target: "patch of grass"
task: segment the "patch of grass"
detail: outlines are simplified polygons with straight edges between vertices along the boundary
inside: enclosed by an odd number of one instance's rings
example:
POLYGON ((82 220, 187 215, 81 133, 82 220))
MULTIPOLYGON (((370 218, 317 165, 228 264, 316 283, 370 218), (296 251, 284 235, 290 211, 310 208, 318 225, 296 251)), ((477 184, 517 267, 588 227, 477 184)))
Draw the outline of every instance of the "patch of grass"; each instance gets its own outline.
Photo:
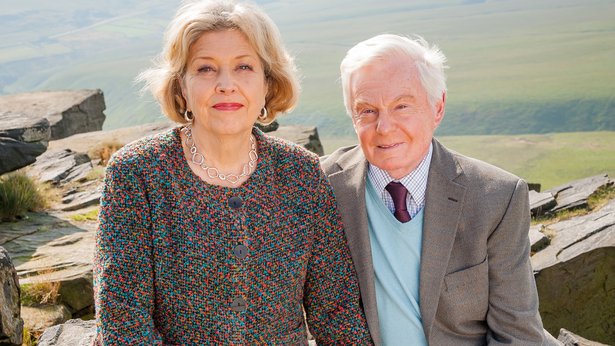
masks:
POLYGON ((611 177, 615 176, 615 143, 615 131, 604 131, 602 132, 584 132, 530 135, 464 136, 438 136, 439 140, 448 147, 458 152, 487 162, 511 172, 532 183, 541 183, 543 191, 550 188, 575 180, 599 174, 607 173, 611 177))
POLYGON ((537 218, 532 220, 532 224, 540 223, 546 226, 562 221, 570 219, 574 217, 580 216, 588 214, 591 210, 588 208, 577 208, 573 209, 558 211, 550 215, 543 215, 537 218))
POLYGON ((71 215, 70 218, 75 221, 97 221, 98 219, 98 215, 99 211, 98 207, 87 212, 78 214, 71 215))
POLYGON ((100 179, 104 177, 105 169, 104 167, 100 166, 95 166, 86 176, 86 181, 91 181, 100 179))
POLYGON ((609 186, 604 186, 600 188, 595 192, 589 196, 588 201, 588 205, 591 210, 595 210, 599 209, 608 203, 610 200, 615 199, 615 185, 607 185, 609 186))
POLYGON ((57 303, 59 296, 60 282, 39 282, 37 283, 25 284, 21 285, 21 304, 24 306, 36 306, 48 304, 53 304, 57 303))
POLYGON ((39 187, 38 183, 26 175, 22 172, 16 172, 0 177, 0 221, 14 221, 25 216, 26 212, 38 210, 44 208, 47 202, 45 195, 39 187))
POLYGON ((121 143, 117 141, 107 141, 109 142, 104 142, 92 150, 89 155, 93 159, 100 159, 100 166, 106 166, 110 158, 114 153, 126 144, 121 143))
POLYGON ((22 346, 36 346, 38 343, 38 337, 31 332, 25 325, 23 328, 23 337, 22 346))

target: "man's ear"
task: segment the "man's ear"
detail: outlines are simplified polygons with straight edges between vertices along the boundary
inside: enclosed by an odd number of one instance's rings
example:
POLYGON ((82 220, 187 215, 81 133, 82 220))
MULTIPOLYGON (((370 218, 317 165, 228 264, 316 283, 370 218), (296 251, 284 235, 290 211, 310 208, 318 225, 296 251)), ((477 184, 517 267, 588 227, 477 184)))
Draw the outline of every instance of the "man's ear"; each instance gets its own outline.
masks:
POLYGON ((445 112, 446 96, 446 92, 443 92, 442 95, 441 99, 436 103, 435 108, 435 115, 434 122, 435 128, 437 128, 443 119, 445 112))

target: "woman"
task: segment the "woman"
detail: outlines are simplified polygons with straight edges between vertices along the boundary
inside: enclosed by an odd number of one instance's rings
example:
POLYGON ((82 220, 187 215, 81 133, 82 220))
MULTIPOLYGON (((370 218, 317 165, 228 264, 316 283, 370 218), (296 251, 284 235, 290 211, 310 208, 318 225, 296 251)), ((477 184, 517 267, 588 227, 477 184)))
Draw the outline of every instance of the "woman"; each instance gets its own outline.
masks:
POLYGON ((218 0, 189 2, 180 8, 167 30, 165 47, 157 66, 139 76, 147 83, 167 117, 184 124, 167 132, 129 144, 114 156, 107 170, 100 215, 95 268, 96 305, 98 324, 98 342, 104 344, 307 344, 302 305, 311 331, 319 344, 371 344, 359 298, 358 286, 331 189, 320 170, 317 157, 303 149, 279 139, 266 136, 252 125, 258 120, 263 123, 271 122, 278 113, 290 110, 296 102, 298 88, 292 60, 282 46, 277 28, 261 10, 253 6, 218 0))

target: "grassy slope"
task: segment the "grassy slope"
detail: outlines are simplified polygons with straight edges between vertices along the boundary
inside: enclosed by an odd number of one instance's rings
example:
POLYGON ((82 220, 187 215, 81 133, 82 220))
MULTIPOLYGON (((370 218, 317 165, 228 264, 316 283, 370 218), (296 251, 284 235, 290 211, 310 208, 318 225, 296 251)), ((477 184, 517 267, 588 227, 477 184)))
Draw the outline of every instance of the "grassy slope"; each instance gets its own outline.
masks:
MULTIPOLYGON (((615 132, 587 132, 505 136, 501 135, 490 136, 438 136, 439 140, 448 147, 463 154, 480 159, 514 173, 530 182, 541 183, 543 190, 577 179, 608 172, 610 178, 615 178, 615 132)), ((338 138, 322 137, 326 153, 332 152, 335 148, 356 143, 354 138, 338 138)))
MULTIPOLYGON (((310 1, 289 0, 264 2, 263 6, 279 25, 285 41, 295 56, 303 75, 303 94, 297 111, 281 121, 316 124, 322 134, 348 135, 352 133, 342 107, 340 87, 337 82, 339 63, 347 49, 355 43, 377 33, 388 32, 407 34, 418 33, 439 44, 449 58, 449 88, 447 121, 440 130, 442 134, 483 133, 520 133, 604 129, 615 130, 615 82, 615 23, 609 15, 615 11, 615 2, 602 0, 577 1, 567 0, 546 0, 442 1, 387 2, 362 0, 310 1)), ((148 66, 148 61, 160 48, 161 34, 176 5, 162 0, 144 2, 115 0, 103 7, 60 0, 51 3, 32 0, 24 0, 9 6, 3 3, 0 18, 5 24, 0 30, 0 94, 43 89, 84 88, 101 88, 105 93, 108 107, 106 129, 153 121, 160 117, 158 108, 149 97, 141 99, 132 81, 137 72, 148 66)))
MULTIPOLYGON (((303 100, 298 113, 311 115, 306 122, 321 121, 323 114, 336 130, 321 127, 324 133, 348 133, 347 119, 335 116, 343 111, 339 88, 326 87, 335 83, 338 65, 348 47, 359 40, 379 32, 411 33, 417 32, 440 45, 449 58, 449 88, 448 121, 441 129, 442 133, 517 133, 562 131, 615 128, 613 94, 615 90, 615 60, 608 58, 615 53, 615 25, 608 17, 615 7, 611 2, 597 1, 587 2, 580 6, 570 1, 546 1, 538 3, 527 1, 496 1, 473 5, 462 5, 458 2, 447 1, 447 6, 419 9, 421 2, 364 12, 361 5, 349 10, 346 18, 314 23, 300 46, 299 61, 306 75, 303 100), (321 51, 319 59, 307 59, 301 58, 314 56, 321 51)), ((294 26, 301 27, 304 23, 298 22, 294 26)))

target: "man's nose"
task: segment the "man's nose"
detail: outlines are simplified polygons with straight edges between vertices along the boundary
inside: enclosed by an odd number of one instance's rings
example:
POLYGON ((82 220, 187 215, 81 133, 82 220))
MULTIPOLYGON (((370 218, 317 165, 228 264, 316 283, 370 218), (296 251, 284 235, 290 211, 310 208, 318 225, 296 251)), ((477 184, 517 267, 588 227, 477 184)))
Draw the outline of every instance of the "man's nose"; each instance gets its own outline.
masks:
POLYGON ((390 132, 395 128, 396 124, 395 125, 395 120, 391 114, 388 111, 384 110, 379 112, 378 118, 376 126, 376 131, 380 134, 385 134, 390 132))

